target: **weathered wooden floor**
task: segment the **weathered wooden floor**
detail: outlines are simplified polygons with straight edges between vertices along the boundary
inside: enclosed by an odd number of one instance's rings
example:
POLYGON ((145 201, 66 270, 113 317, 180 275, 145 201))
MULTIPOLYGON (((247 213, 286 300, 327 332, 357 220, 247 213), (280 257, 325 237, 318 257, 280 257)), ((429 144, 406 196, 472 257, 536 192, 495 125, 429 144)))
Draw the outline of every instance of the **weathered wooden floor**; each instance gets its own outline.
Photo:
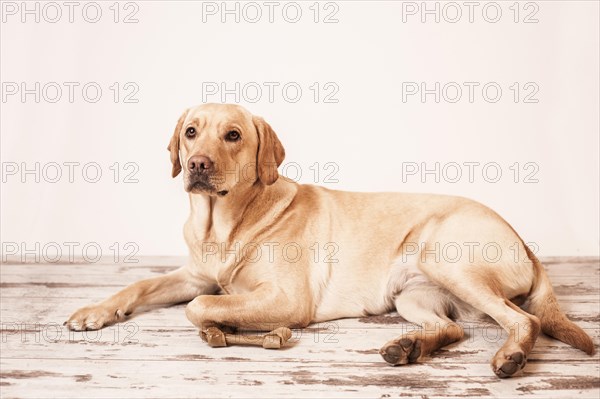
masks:
MULTIPOLYGON (((600 398, 600 370, 598 353, 592 357, 543 335, 539 340, 521 377, 502 380, 496 378, 487 364, 507 335, 495 325, 481 322, 464 322, 468 337, 463 342, 447 347, 425 364, 396 367, 386 365, 377 352, 385 342, 412 327, 396 316, 339 320, 296 331, 290 346, 282 350, 268 350, 252 347, 209 348, 185 317, 183 305, 149 311, 134 316, 126 323, 110 327, 99 332, 75 333, 67 331, 61 324, 75 309, 104 298, 134 281, 164 273, 181 264, 182 258, 143 258, 138 264, 1 264, 1 317, 0 394, 1 398, 136 397, 399 397, 462 396, 600 398)), ((544 260, 562 307, 569 317, 591 334, 597 344, 600 334, 600 264, 597 258, 552 258, 544 260)))

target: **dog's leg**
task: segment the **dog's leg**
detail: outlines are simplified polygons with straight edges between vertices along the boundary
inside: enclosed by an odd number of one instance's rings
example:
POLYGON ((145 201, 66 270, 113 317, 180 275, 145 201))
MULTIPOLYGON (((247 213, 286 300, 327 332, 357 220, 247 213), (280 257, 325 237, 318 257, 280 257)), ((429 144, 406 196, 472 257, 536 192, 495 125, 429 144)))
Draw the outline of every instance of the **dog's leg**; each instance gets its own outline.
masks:
MULTIPOLYGON (((201 330, 201 335, 213 346, 225 346, 227 342, 237 343, 233 336, 228 339, 227 334, 220 331, 219 326, 229 326, 257 330, 268 331, 275 330, 281 327, 304 326, 308 324, 310 316, 303 315, 302 309, 295 309, 289 301, 286 294, 272 285, 264 284, 252 292, 244 294, 220 295, 200 295, 187 305, 186 314, 189 320, 201 330)), ((245 343, 241 336, 238 343, 245 343)))
POLYGON ((167 305, 187 301, 202 293, 211 291, 211 286, 193 276, 185 266, 163 276, 148 279, 137 282, 127 287, 121 291, 100 303, 84 307, 76 311, 65 323, 70 330, 95 330, 122 320, 140 306, 167 305))
POLYGON ((401 293, 395 298, 395 305, 399 314, 408 321, 421 327, 420 330, 408 332, 389 342, 381 348, 380 353, 385 361, 393 365, 401 365, 420 361, 425 357, 440 348, 461 339, 464 334, 462 327, 452 321, 447 315, 448 311, 447 294, 438 288, 425 285, 421 288, 412 289, 401 293))
MULTIPOLYGON (((501 378, 512 376, 525 366, 527 358, 535 343, 540 331, 540 320, 535 316, 527 313, 515 305, 506 298, 499 288, 502 284, 494 278, 492 273, 485 273, 484 277, 479 273, 472 272, 477 269, 476 265, 453 265, 450 273, 447 268, 433 264, 422 264, 422 270, 434 281, 445 288, 457 297, 477 309, 487 314, 509 333, 509 338, 492 359, 491 364, 493 371, 501 378)), ((494 266, 498 268, 503 266, 494 266)))

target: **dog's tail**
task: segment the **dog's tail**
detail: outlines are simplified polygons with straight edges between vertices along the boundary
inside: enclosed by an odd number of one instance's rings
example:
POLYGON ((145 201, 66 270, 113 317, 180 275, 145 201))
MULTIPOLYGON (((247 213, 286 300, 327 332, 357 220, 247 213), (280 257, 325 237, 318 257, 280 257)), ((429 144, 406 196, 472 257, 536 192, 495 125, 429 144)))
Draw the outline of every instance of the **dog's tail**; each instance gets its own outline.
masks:
POLYGON ((542 331, 546 334, 572 346, 585 352, 591 356, 594 352, 594 345, 592 340, 589 335, 567 318, 560 308, 554 293, 549 279, 541 263, 529 249, 525 244, 528 257, 533 263, 535 269, 536 277, 534 285, 529 297, 529 305, 526 310, 540 318, 542 331))

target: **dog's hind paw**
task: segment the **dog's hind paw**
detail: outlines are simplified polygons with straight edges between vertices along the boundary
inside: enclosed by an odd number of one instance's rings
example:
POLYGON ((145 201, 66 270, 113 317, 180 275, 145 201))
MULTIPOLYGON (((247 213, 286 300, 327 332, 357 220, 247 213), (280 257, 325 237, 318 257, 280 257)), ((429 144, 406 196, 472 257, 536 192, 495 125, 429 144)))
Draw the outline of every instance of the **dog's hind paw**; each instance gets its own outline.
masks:
POLYGON ((392 365, 400 365, 417 362, 417 361, 421 355, 421 339, 414 337, 404 337, 390 342, 381 348, 379 352, 386 362, 392 365))

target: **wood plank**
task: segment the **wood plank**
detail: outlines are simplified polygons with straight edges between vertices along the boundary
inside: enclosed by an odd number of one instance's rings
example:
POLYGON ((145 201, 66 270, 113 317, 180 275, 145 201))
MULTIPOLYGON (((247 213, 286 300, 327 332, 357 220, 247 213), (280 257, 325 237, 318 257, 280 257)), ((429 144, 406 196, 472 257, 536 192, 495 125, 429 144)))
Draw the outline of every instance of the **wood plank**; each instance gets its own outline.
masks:
POLYGON ((21 359, 1 362, 5 392, 7 396, 32 397, 46 397, 50 390, 54 397, 112 397, 125 394, 130 397, 195 397, 366 397, 490 396, 513 397, 532 393, 540 396, 577 395, 581 397, 597 397, 599 391, 598 382, 589 377, 589 373, 598 371, 598 367, 544 362, 532 364, 521 378, 501 380, 490 374, 489 368, 482 365, 464 364, 455 368, 435 367, 419 364, 402 367, 393 367, 380 363, 339 363, 331 362, 306 364, 274 362, 215 362, 200 358, 189 358, 171 362, 97 360, 93 362, 83 360, 43 359, 43 366, 35 360, 21 359))
MULTIPOLYGON (((79 307, 104 298, 130 282, 168 272, 183 262, 183 258, 151 257, 135 265, 114 264, 109 261, 101 264, 3 264, 0 268, 0 321, 2 329, 0 343, 0 396, 5 397, 228 397, 412 397, 465 396, 536 397, 600 397, 600 355, 589 356, 549 337, 541 336, 529 358, 528 365, 521 377, 500 381, 491 372, 489 361, 506 337, 506 333, 496 325, 482 320, 461 322, 467 330, 467 339, 443 349, 422 364, 392 368, 383 362, 377 351, 386 341, 414 328, 395 314, 356 319, 338 320, 295 331, 289 347, 275 352, 254 347, 211 348, 201 341, 196 330, 185 318, 183 305, 139 313, 126 322, 98 332, 68 332, 61 324, 68 315, 79 307)), ((563 309, 599 343, 600 337, 600 263, 597 258, 554 258, 545 263, 563 309)))

